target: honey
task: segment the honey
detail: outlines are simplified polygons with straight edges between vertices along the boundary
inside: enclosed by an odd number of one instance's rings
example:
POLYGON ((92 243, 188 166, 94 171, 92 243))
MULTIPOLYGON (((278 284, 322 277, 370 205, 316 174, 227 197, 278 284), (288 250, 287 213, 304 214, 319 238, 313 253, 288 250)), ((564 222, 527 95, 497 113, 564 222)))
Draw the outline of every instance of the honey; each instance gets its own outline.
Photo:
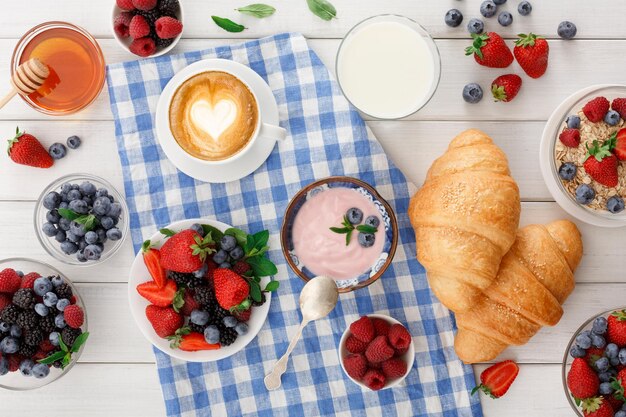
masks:
POLYGON ((31 58, 38 58, 50 68, 50 75, 41 88, 29 95, 26 101, 36 108, 46 113, 55 114, 66 114, 80 110, 92 102, 99 94, 103 86, 105 75, 104 62, 100 48, 92 37, 81 29, 61 22, 51 22, 35 28, 23 38, 15 53, 20 55, 14 63, 15 67, 31 58))

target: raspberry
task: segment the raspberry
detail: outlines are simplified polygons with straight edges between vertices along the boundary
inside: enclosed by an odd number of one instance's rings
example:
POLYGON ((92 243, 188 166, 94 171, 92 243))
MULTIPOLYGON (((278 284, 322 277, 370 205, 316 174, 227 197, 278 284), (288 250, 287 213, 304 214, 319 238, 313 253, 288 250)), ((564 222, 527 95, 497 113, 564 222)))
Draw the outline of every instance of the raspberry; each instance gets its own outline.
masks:
POLYGON ((133 17, 132 13, 128 12, 123 12, 115 18, 114 23, 114 30, 116 34, 122 38, 125 38, 131 35, 129 29, 133 17))
POLYGON ((0 312, 3 308, 12 303, 12 298, 7 294, 0 294, 0 312))
POLYGON ((119 8, 129 11, 134 10, 135 6, 133 4, 132 0, 116 0, 116 3, 119 8))
POLYGON ((604 117, 608 111, 610 106, 609 101, 604 97, 596 97, 585 105, 582 110, 585 115, 591 122, 596 123, 602 121, 604 117))
POLYGON ((55 346, 47 339, 46 339, 39 345, 39 349, 44 352, 49 352, 55 349, 55 346))
POLYGON ((21 284, 21 278, 14 270, 10 268, 6 268, 0 272, 0 293, 9 293, 11 294, 18 290, 21 284))
POLYGON ((367 362, 365 358, 362 354, 349 354, 343 359, 343 363, 345 368, 348 375, 357 380, 361 380, 367 371, 367 362))
POLYGON ((390 324, 386 321, 382 319, 378 318, 372 318, 371 320, 373 324, 375 331, 375 335, 378 336, 387 336, 390 328, 390 324))
POLYGON ((391 345, 396 351, 396 353, 401 354, 405 353, 408 349, 411 343, 411 336, 405 327, 400 324, 395 324, 390 327, 388 338, 391 345))
POLYGON ((247 309, 249 310, 240 311, 236 311, 232 314, 241 322, 246 322, 250 319, 251 315, 251 309, 247 309))
POLYGON ((41 276, 41 275, 35 272, 31 272, 23 276, 21 282, 20 288, 28 288, 33 289, 34 285, 34 281, 41 276))
POLYGON ((366 350, 368 343, 362 341, 358 339, 352 335, 350 335, 346 340, 345 346, 347 351, 351 353, 362 353, 366 350))
POLYGON ((77 329, 81 327, 84 322, 84 313, 81 308, 77 305, 70 305, 65 308, 64 313, 64 319, 67 325, 72 328, 77 329))
POLYGON ((382 362, 382 370, 384 374, 387 378, 399 378, 405 375, 407 370, 407 365, 402 359, 398 358, 392 358, 382 362))
POLYGON ((194 299, 194 290, 185 289, 184 296, 184 304, 180 312, 185 316, 190 316, 192 311, 200 308, 200 304, 194 299))
POLYGON ((615 111, 619 113, 622 119, 626 119, 626 98, 615 98, 611 104, 611 108, 615 111))
POLYGON ((136 8, 140 10, 147 11, 152 9, 156 6, 157 2, 157 0, 132 0, 132 5, 136 8))
POLYGON ((129 27, 129 34, 133 39, 137 39, 142 38, 146 36, 150 33, 150 27, 148 23, 144 17, 139 15, 135 15, 131 20, 129 27))
POLYGON ((233 265, 232 270, 238 274, 243 276, 243 275, 252 268, 250 266, 247 262, 239 260, 241 261, 238 261, 233 265))
POLYGON ((364 316, 359 319, 350 325, 350 330, 353 335, 358 339, 366 343, 371 342, 375 335, 374 327, 371 320, 366 316, 364 316))
POLYGON ((12 372, 16 372, 19 368, 20 362, 24 359, 21 355, 15 354, 8 356, 9 371, 12 372))
POLYGON ((155 29, 158 37, 162 39, 167 39, 174 38, 179 35, 182 31, 183 27, 182 23, 176 19, 168 16, 166 16, 158 19, 155 24, 155 29))
POLYGON ((382 389, 385 385, 386 381, 385 375, 381 371, 374 369, 369 369, 365 374, 363 378, 363 382, 372 390, 378 390, 382 389))
POLYGON ((566 146, 575 148, 579 146, 580 140, 580 132, 578 129, 574 129, 566 128, 561 133, 559 136, 559 140, 566 146))
POLYGON ((142 57, 147 57, 153 54, 156 50, 156 46, 154 40, 148 37, 137 39, 133 40, 133 41, 129 47, 130 51, 135 54, 142 57))
POLYGON ((385 336, 377 336, 369 345, 365 351, 365 355, 369 362, 372 363, 382 362, 394 356, 394 349, 389 345, 385 336))
POLYGON ((48 353, 47 352, 42 350, 38 350, 33 356, 31 359, 35 361, 38 361, 47 357, 48 355, 48 353))

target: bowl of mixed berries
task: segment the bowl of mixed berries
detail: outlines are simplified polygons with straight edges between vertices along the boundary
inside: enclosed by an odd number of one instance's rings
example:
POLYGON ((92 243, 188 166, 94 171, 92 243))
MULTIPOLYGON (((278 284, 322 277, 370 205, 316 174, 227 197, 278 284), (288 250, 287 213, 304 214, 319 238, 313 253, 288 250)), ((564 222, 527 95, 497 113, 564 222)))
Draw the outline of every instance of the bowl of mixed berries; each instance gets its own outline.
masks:
POLYGON ((169 355, 186 361, 205 362, 226 358, 241 350, 256 337, 267 317, 272 292, 278 289, 279 283, 271 278, 277 273, 277 269, 267 256, 269 232, 265 230, 250 234, 220 222, 203 219, 194 219, 176 222, 162 229, 144 243, 131 268, 129 283, 129 297, 131 312, 139 328, 147 339, 156 347, 169 355))
POLYGON ((625 395, 626 381, 626 308, 619 308, 606 311, 590 318, 575 332, 568 345, 564 356, 562 370, 563 384, 567 398, 576 415, 583 417, 596 416, 626 417, 626 399, 625 395))
POLYGON ((16 390, 27 390, 41 387, 54 381, 68 372, 79 358, 89 335, 87 331, 87 318, 82 300, 76 288, 69 279, 53 267, 40 262, 23 258, 13 258, 0 261, 0 388, 16 390))
POLYGON ((182 4, 177 0, 116 0, 113 9, 113 34, 119 45, 126 50, 141 57, 154 57, 162 55, 173 49, 182 36, 183 26, 183 13, 182 4))

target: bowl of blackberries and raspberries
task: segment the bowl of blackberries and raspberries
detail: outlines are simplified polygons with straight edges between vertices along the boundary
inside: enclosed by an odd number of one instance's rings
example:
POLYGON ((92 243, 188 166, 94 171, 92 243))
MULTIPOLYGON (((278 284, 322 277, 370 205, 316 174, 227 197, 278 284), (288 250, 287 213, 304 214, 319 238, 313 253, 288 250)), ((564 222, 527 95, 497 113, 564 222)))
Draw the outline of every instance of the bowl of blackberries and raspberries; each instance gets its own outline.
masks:
POLYGON ((574 412, 581 417, 589 415, 609 415, 617 417, 626 417, 626 306, 606 311, 592 317, 585 322, 574 332, 564 354, 562 370, 563 386, 568 400, 574 412))
POLYGON ((182 36, 183 26, 183 14, 182 3, 178 0, 116 0, 113 9, 112 21, 114 37, 125 50, 142 57, 154 57, 162 55, 173 49, 182 36))
POLYGON ((257 335, 264 324, 268 314, 272 292, 278 289, 279 283, 272 278, 278 270, 269 257, 270 237, 268 230, 246 231, 231 227, 221 222, 205 219, 193 219, 176 222, 162 229, 144 242, 132 265, 129 278, 129 300, 132 314, 140 330, 153 345, 170 356, 188 361, 205 362, 226 358, 245 348, 257 335))
POLYGON ((53 382, 68 372, 80 357, 88 337, 86 312, 81 298, 76 288, 68 278, 56 269, 44 263, 24 258, 13 258, 0 261, 0 388, 16 390, 26 390, 38 388, 53 382))
POLYGON ((35 208, 34 221, 37 237, 46 251, 57 260, 72 265, 95 265, 112 257, 120 248, 129 232, 128 208, 122 195, 106 180, 89 174, 72 174, 58 179, 45 188, 39 198, 35 208))

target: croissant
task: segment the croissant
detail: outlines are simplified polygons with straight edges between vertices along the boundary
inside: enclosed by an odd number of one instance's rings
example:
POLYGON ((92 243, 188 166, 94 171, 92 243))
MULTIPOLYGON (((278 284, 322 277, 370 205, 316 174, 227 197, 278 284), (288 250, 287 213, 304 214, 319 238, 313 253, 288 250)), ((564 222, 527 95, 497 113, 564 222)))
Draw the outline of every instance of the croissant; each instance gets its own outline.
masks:
POLYGON ((520 202, 519 189, 511 177, 506 156, 487 135, 480 131, 472 129, 462 133, 452 140, 446 152, 432 164, 423 186, 412 199, 409 208, 409 216, 415 230, 418 261, 425 267, 430 287, 443 305, 456 312, 468 311, 482 299, 484 290, 488 288, 495 279, 502 258, 514 242, 518 226, 520 213, 520 202))
POLYGON ((455 314, 458 330, 455 342, 455 349, 460 359, 467 363, 472 363, 492 360, 510 345, 523 345, 544 326, 552 326, 558 323, 563 313, 561 306, 575 287, 574 272, 581 260, 583 247, 580 232, 572 222, 562 220, 545 225, 530 225, 519 230, 516 241, 503 259, 495 281, 485 290, 481 301, 469 311, 455 314))

